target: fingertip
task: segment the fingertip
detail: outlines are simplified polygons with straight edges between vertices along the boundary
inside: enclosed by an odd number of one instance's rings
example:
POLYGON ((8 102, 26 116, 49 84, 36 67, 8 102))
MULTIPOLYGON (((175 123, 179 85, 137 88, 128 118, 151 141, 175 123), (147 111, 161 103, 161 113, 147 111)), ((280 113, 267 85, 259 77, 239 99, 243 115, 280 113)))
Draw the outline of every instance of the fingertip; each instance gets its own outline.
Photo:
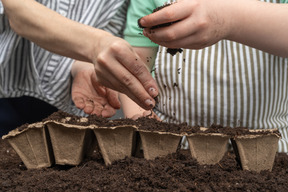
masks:
POLYGON ((146 107, 145 109, 149 110, 153 108, 155 105, 155 101, 154 101, 151 99, 146 99, 144 102, 144 103, 146 107))
POLYGON ((143 17, 139 19, 138 18, 138 22, 137 20, 139 28, 146 28, 142 25, 145 24, 145 20, 142 19, 143 17))
POLYGON ((91 106, 85 106, 85 108, 83 109, 86 114, 92 114, 93 110, 93 107, 91 106))
POLYGON ((101 114, 103 116, 101 117, 107 118, 111 117, 116 114, 116 110, 114 108, 105 106, 104 109, 101 114))
POLYGON ((157 97, 158 93, 157 89, 153 88, 155 87, 150 87, 148 91, 150 96, 154 98, 157 97))
POLYGON ((83 109, 85 106, 84 99, 82 98, 77 97, 73 99, 73 101, 76 107, 80 109, 83 109))
POLYGON ((88 114, 92 114, 93 110, 94 112, 95 106, 93 100, 89 99, 86 99, 85 103, 84 112, 88 114))

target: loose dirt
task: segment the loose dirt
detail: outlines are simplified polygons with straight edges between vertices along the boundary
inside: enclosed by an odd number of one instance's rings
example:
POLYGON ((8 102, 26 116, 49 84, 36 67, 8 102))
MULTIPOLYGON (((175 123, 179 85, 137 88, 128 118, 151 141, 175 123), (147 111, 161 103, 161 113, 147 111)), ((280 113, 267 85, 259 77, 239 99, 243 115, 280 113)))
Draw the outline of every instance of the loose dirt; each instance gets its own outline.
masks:
POLYGON ((48 168, 36 170, 27 170, 18 156, 6 140, 0 140, 0 191, 62 191, 144 191, 244 191, 288 191, 288 156, 285 154, 277 154, 272 172, 264 171, 258 173, 241 170, 235 159, 235 155, 231 152, 227 153, 223 159, 217 165, 201 166, 190 156, 189 151, 185 150, 178 151, 177 153, 153 160, 146 160, 143 158, 132 157, 117 161, 109 166, 105 166, 102 156, 96 150, 91 157, 87 158, 78 166, 55 166, 48 168))

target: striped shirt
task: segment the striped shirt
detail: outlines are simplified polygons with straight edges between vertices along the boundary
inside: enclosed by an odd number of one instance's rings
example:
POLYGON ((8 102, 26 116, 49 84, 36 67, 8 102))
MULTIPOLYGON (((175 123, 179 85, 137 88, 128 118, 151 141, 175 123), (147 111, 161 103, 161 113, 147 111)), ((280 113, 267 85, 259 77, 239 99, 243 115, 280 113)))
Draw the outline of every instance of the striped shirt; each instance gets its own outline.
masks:
MULTIPOLYGON (((71 89, 72 79, 70 71, 73 59, 58 55, 45 50, 24 38, 20 37, 10 28, 8 20, 4 12, 4 8, 0 0, 0 98, 27 96, 31 96, 45 101, 61 110, 83 116, 84 112, 76 108, 72 101, 71 94, 71 89)), ((110 32, 115 35, 122 36, 122 33, 126 18, 126 11, 128 4, 128 0, 40 0, 36 1, 72 20, 110 32)))
MULTIPOLYGON (((288 58, 284 58, 269 54, 259 50, 234 42, 226 40, 222 40, 214 45, 200 50, 194 50, 184 49, 182 53, 178 53, 174 56, 167 54, 167 48, 160 46, 155 63, 155 78, 159 87, 159 103, 157 104, 155 112, 163 121, 177 123, 182 122, 186 122, 190 125, 201 125, 206 127, 212 124, 218 124, 232 127, 241 126, 248 127, 252 129, 263 129, 278 128, 282 137, 279 142, 278 149, 279 152, 288 152, 288 137, 287 133, 288 125, 288 58)), ((266 2, 279 3, 279 1, 273 0, 266 2)), ((130 7, 127 13, 129 17, 130 7)), ((131 30, 125 29, 128 33, 131 30)), ((139 18, 145 15, 140 15, 139 18)))

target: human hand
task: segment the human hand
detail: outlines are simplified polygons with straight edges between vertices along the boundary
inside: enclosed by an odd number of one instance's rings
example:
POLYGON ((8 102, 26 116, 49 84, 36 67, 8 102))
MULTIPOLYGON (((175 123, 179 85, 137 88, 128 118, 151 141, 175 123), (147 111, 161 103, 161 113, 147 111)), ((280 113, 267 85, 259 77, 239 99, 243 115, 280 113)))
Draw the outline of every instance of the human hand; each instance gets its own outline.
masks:
POLYGON ((119 97, 121 102, 123 113, 125 118, 127 118, 135 120, 139 118, 144 117, 154 118, 160 121, 160 118, 152 111, 154 110, 146 110, 142 108, 133 101, 126 95, 122 94, 119 94, 119 97))
POLYGON ((159 121, 161 121, 161 119, 151 110, 149 111, 143 111, 142 113, 136 114, 130 118, 134 120, 135 120, 139 118, 144 117, 153 118, 159 121))
POLYGON ((84 112, 88 114, 95 114, 98 116, 107 117, 111 117, 116 113, 116 109, 120 109, 120 103, 118 98, 118 94, 117 92, 102 86, 96 81, 96 75, 93 64, 79 61, 75 61, 71 69, 71 73, 73 77, 72 90, 72 99, 75 104, 79 109, 83 109, 84 112))
POLYGON ((180 0, 176 3, 174 3, 158 11, 144 17, 139 20, 140 26, 144 27, 143 34, 156 43, 163 46, 171 48, 182 48, 199 49, 213 44, 227 36, 228 32, 228 27, 230 23, 229 10, 224 9, 232 2, 225 0, 217 0, 213 1, 205 0, 180 0), (171 25, 167 25, 163 27, 157 28, 153 27, 167 23, 171 23, 171 25))
POLYGON ((93 62, 95 65, 95 69, 97 76, 97 81, 103 85, 110 88, 118 91, 125 94, 137 103, 138 105, 147 110, 151 109, 155 106, 155 102, 154 97, 158 96, 158 88, 156 83, 146 65, 140 58, 138 54, 132 48, 129 43, 122 39, 114 36, 105 34, 102 39, 100 38, 96 48, 97 55, 93 62))

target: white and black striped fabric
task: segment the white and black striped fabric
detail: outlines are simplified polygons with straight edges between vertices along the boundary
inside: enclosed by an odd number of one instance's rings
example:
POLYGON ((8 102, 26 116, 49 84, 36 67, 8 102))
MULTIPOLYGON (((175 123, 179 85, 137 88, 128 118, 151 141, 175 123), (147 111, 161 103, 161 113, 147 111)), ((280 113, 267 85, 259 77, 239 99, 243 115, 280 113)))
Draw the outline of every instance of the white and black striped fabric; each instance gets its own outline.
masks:
MULTIPOLYGON (((73 105, 71 97, 71 85, 72 81, 70 73, 71 66, 73 59, 65 57, 52 53, 41 48, 35 44, 19 36, 13 32, 5 15, 3 6, 0 0, 0 98, 27 96, 32 96, 45 101, 61 110, 79 115, 85 114, 73 105)), ((81 23, 105 30, 117 36, 122 36, 126 15, 126 11, 128 4, 128 0, 36 0, 40 3, 66 17, 81 23)))
MULTIPOLYGON (((183 53, 172 56, 168 54, 165 47, 160 47, 158 53, 155 65, 155 77, 160 89, 159 102, 155 113, 163 120, 169 122, 186 122, 191 125, 196 125, 209 126, 212 124, 219 124, 232 127, 241 126, 248 127, 252 129, 263 129, 278 128, 282 136, 279 143, 278 152, 288 152, 288 137, 287 133, 288 125, 288 58, 284 58, 272 55, 234 42, 224 40, 212 46, 199 50, 189 50, 185 49, 183 53)), ((279 3, 279 1, 272 1, 272 3, 279 3)))

